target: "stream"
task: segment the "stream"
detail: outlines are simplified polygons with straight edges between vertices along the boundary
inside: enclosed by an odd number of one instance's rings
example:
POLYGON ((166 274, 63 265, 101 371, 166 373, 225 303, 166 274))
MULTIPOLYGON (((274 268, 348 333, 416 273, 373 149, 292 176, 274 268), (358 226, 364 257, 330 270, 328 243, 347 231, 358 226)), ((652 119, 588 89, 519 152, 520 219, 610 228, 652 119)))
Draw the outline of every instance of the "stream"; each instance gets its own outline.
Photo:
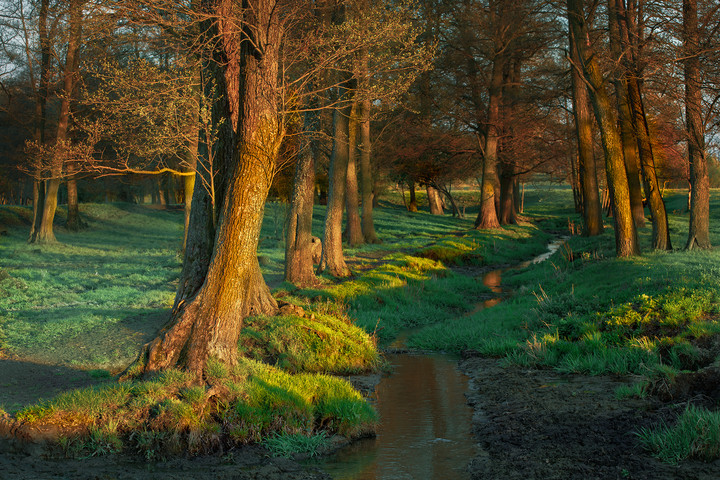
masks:
MULTIPOLYGON (((405 479, 468 480, 467 463, 480 452, 471 432, 472 409, 466 404, 467 379, 457 368, 457 357, 451 355, 402 353, 388 355, 387 359, 393 367, 392 374, 383 378, 376 387, 371 400, 381 419, 375 437, 354 442, 333 455, 310 462, 337 480, 401 480, 405 479)), ((502 301, 507 294, 502 287, 502 274, 509 269, 521 269, 545 260, 558 250, 566 239, 560 238, 550 243, 545 253, 516 266, 489 271, 482 275, 482 283, 498 296, 479 303, 469 314, 492 307, 502 301)), ((404 347, 405 335, 390 347, 404 347)))

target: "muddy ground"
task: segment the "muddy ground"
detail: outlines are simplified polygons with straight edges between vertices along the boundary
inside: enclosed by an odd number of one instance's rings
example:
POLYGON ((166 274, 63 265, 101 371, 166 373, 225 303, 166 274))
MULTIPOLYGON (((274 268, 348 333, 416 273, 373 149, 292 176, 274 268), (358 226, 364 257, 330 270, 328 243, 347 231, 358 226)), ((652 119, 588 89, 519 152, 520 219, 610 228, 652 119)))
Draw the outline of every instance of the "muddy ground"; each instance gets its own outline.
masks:
POLYGON ((461 370, 470 377, 468 401, 474 409, 473 432, 483 450, 470 464, 471 479, 475 480, 504 479, 584 479, 646 479, 650 480, 683 479, 720 479, 720 461, 709 463, 689 461, 677 466, 661 463, 641 448, 634 433, 644 427, 655 426, 659 420, 672 421, 685 404, 667 404, 655 399, 616 399, 614 392, 618 386, 630 380, 604 376, 598 377, 559 374, 549 370, 530 370, 511 367, 501 368, 497 360, 470 356, 460 363, 461 370))
MULTIPOLYGON (((504 479, 584 479, 646 479, 651 480, 686 479, 720 479, 720 460, 713 463, 689 461, 677 467, 659 462, 641 448, 634 433, 641 428, 656 425, 659 420, 671 421, 684 404, 664 403, 656 399, 615 399, 615 389, 630 379, 559 374, 554 371, 501 367, 498 360, 473 356, 471 352, 460 363, 460 368, 469 378, 468 402, 474 409, 472 430, 478 442, 480 455, 469 461, 470 478, 474 480, 504 479)), ((330 478, 323 473, 287 459, 270 458, 260 447, 245 447, 216 456, 177 459, 149 463, 138 457, 112 456, 77 460, 55 459, 14 451, 11 443, 0 441, 0 480, 49 479, 132 480, 169 479, 305 480, 330 478)), ((367 379, 369 389, 379 379, 375 377, 367 379)))

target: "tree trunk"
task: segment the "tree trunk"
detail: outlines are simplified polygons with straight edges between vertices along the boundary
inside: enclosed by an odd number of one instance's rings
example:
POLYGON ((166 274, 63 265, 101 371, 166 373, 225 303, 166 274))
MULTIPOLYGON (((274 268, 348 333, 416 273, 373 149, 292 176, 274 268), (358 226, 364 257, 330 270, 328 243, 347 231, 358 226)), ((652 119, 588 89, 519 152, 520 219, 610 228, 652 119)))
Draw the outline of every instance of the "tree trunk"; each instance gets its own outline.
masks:
POLYGON ((638 255, 640 251, 634 221, 630 207, 629 190, 620 137, 618 132, 614 110, 607 94, 604 82, 597 63, 597 59, 589 46, 588 37, 583 10, 583 0, 567 0, 568 12, 568 20, 573 33, 573 37, 583 68, 584 76, 590 86, 590 96, 598 123, 600 127, 606 166, 607 178, 611 193, 615 226, 616 254, 620 257, 638 255))
POLYGON ((345 195, 347 215, 346 229, 348 244, 354 247, 362 244, 364 240, 363 237, 359 209, 359 193, 357 169, 357 143, 358 121, 358 102, 353 102, 348 129, 348 164, 346 182, 346 197, 345 195))
MULTIPOLYGON (((501 112, 503 119, 501 123, 505 129, 503 136, 518 142, 522 141, 515 134, 515 123, 518 117, 517 109, 520 93, 522 62, 517 58, 511 63, 507 62, 505 69, 501 112)), ((500 164, 500 184, 499 221, 501 225, 517 224, 517 214, 514 189, 518 172, 517 159, 507 154, 502 154, 500 164)))
POLYGON ((574 31, 570 30, 570 52, 572 64, 571 71, 573 110, 578 148, 578 172, 582 191, 583 207, 584 235, 589 236, 600 235, 603 231, 602 210, 598 186, 596 166, 593 145, 593 122, 587 86, 582 76, 582 65, 574 39, 574 31))
POLYGON ((47 182, 40 225, 31 238, 31 243, 48 243, 57 241, 52 228, 58 201, 57 195, 70 142, 68 136, 70 120, 70 104, 73 94, 79 66, 78 52, 80 45, 82 33, 82 10, 85 0, 73 0, 70 5, 70 24, 65 66, 63 74, 63 94, 61 99, 55 147, 53 151, 50 168, 50 178, 47 182))
POLYGON ((515 204, 515 194, 514 189, 515 185, 516 175, 513 171, 513 166, 508 165, 506 166, 511 170, 505 174, 504 170, 500 177, 501 203, 500 213, 501 212, 499 221, 501 225, 506 225, 517 224, 517 216, 515 204))
POLYGON ((45 200, 46 182, 41 180, 33 180, 33 217, 30 235, 28 241, 30 243, 34 242, 41 225, 43 207, 45 200))
POLYGON ((330 160, 329 179, 329 191, 322 251, 322 258, 318 271, 323 272, 327 270, 333 277, 345 277, 350 275, 350 271, 345 262, 342 247, 342 222, 349 150, 348 129, 352 106, 351 98, 351 81, 346 81, 341 88, 340 101, 345 104, 334 111, 333 120, 333 146, 330 160))
POLYGON ((418 212, 418 205, 416 195, 416 184, 412 179, 408 183, 409 192, 410 198, 409 202, 407 206, 408 211, 413 212, 418 212))
POLYGON ((432 186, 430 184, 426 185, 426 189, 430 212, 433 215, 443 215, 444 211, 443 210, 442 201, 439 193, 437 189, 432 186))
POLYGON ((481 186, 481 199, 479 212, 475 222, 475 229, 491 229, 500 228, 500 224, 497 216, 495 186, 498 182, 497 173, 497 155, 498 139, 500 131, 500 104, 502 97, 503 72, 505 59, 502 54, 497 53, 494 59, 489 91, 488 112, 487 119, 487 132, 485 136, 485 142, 483 160, 483 168, 481 186))
POLYGON ((78 198, 77 181, 74 176, 70 176, 66 181, 68 197, 66 229, 73 231, 78 231, 88 226, 82 219, 79 211, 78 198))
MULTIPOLYGON (((40 69, 38 73, 39 86, 36 93, 35 108, 34 140, 41 145, 45 145, 46 113, 47 100, 49 93, 49 82, 51 54, 50 41, 47 26, 49 7, 49 0, 41 0, 38 16, 38 39, 40 47, 40 69)), ((34 242, 41 226, 42 212, 45 201, 46 183, 43 179, 42 168, 37 168, 33 185, 33 220, 28 242, 34 242)))
POLYGON ((184 218, 183 253, 187 245, 187 241, 190 224, 190 220, 192 208, 192 200, 194 196, 194 191, 196 187, 196 179, 198 168, 199 136, 199 130, 196 128, 193 134, 192 140, 188 147, 187 158, 187 168, 184 170, 188 173, 192 172, 195 174, 183 176, 184 218))
POLYGON ((210 357, 231 365, 237 362, 237 342, 243 320, 247 315, 276 312, 277 305, 262 277, 257 259, 257 249, 265 201, 275 172, 277 156, 283 133, 278 117, 277 98, 278 59, 281 29, 277 11, 270 0, 250 0, 239 21, 233 0, 215 0, 206 6, 211 17, 203 29, 210 37, 222 39, 215 51, 214 63, 206 64, 205 69, 213 71, 218 91, 215 101, 216 116, 227 120, 220 134, 217 159, 220 164, 217 170, 218 186, 214 191, 218 205, 217 232, 213 241, 208 242, 212 229, 208 221, 209 201, 199 202, 202 196, 208 197, 206 189, 196 189, 193 212, 204 209, 204 214, 192 216, 183 272, 171 320, 158 337, 146 347, 145 373, 178 365, 200 378, 210 357), (212 246, 204 252, 212 251, 207 271, 203 273, 203 244, 212 246))
POLYGON ((370 99, 366 97, 361 100, 359 104, 360 137, 359 148, 361 190, 362 204, 362 221, 361 226, 364 239, 366 243, 373 244, 381 243, 375 231, 373 215, 373 181, 371 155, 372 146, 370 136, 370 112, 371 106, 370 99))
MULTIPOLYGON (((613 82, 615 89, 618 108, 618 115, 630 195, 631 208, 636 227, 640 228, 645 226, 645 220, 640 181, 640 172, 638 146, 637 138, 633 128, 632 114, 630 108, 626 75, 620 67, 613 74, 613 82)), ((610 43, 613 59, 621 65, 623 56, 623 52, 620 29, 617 14, 617 0, 608 0, 608 9, 611 13, 608 18, 610 37, 610 43)))
POLYGON ((634 22, 629 16, 624 4, 624 0, 609 0, 609 5, 616 4, 617 8, 615 17, 619 28, 621 40, 625 51, 623 64, 628 92, 628 101, 632 127, 637 139, 637 145, 640 158, 640 165, 652 219, 653 231, 653 248, 660 250, 672 250, 671 244, 667 214, 657 178, 649 126, 647 120, 641 93, 639 63, 639 48, 631 39, 631 29, 635 38, 634 22))
POLYGON ((285 280, 300 287, 314 285, 317 281, 314 270, 313 258, 312 225, 313 206, 314 202, 315 160, 317 149, 313 136, 319 127, 319 118, 317 113, 308 110, 305 114, 301 145, 295 167, 295 172, 288 219, 285 252, 285 280))
POLYGON ((705 152, 705 130, 702 118, 702 82, 699 63, 700 45, 700 38, 698 30, 698 16, 696 0, 683 0, 683 25, 684 47, 685 104, 690 170, 690 215, 688 240, 686 246, 688 250, 695 248, 706 249, 711 248, 709 233, 709 182, 705 152))

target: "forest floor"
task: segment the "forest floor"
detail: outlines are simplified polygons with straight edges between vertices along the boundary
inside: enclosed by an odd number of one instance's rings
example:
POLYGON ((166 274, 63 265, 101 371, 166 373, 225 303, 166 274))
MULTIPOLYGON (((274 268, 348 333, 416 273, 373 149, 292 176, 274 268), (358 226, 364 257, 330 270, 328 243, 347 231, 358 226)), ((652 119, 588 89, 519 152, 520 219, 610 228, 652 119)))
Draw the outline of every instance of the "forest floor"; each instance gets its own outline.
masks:
POLYGON ((641 448, 634 432, 657 425, 658 420, 671 422, 680 407, 649 399, 617 399, 615 392, 619 385, 630 383, 629 379, 621 377, 562 374, 550 370, 500 366, 500 361, 471 355, 460 362, 460 368, 470 379, 469 403, 474 409, 472 429, 482 451, 469 466, 472 480, 507 479, 558 479, 636 479, 659 480, 682 479, 708 480, 720 478, 720 461, 706 462, 687 460, 676 466, 661 462, 641 448))
MULTIPOLYGON (((640 447, 634 432, 656 425, 659 419, 671 422, 680 407, 652 399, 618 399, 614 393, 618 386, 632 382, 628 378, 609 376, 590 376, 558 373, 551 370, 501 366, 499 360, 477 356, 472 352, 467 352, 460 364, 461 371, 469 377, 468 402, 474 410, 472 429, 481 453, 469 462, 470 477, 474 480, 507 479, 645 479, 652 480, 689 479, 707 480, 720 478, 720 462, 685 461, 678 466, 672 466, 655 459, 640 447)), ((217 479, 309 480, 330 478, 323 473, 292 460, 268 456, 264 448, 243 447, 220 455, 170 459, 158 462, 147 462, 136 456, 93 457, 80 459, 44 458, 27 449, 23 453, 13 452, 11 443, 0 444, 0 476, 3 480, 56 479, 90 480, 217 479)), ((19 400, 34 397, 39 389, 63 390, 87 384, 79 378, 13 362, 2 361, 3 381, 12 381, 19 400)))
MULTIPOLYGON (((720 254, 651 253, 633 262, 615 260, 604 245, 612 245, 610 233, 595 241, 575 238, 542 267, 503 274, 504 301, 491 309, 468 309, 468 305, 491 298, 495 289, 478 289, 480 276, 496 267, 507 267, 538 253, 550 236, 510 229, 515 238, 488 234, 488 239, 452 234, 470 227, 447 217, 414 216, 392 210, 380 220, 386 244, 347 252, 357 277, 347 282, 304 292, 284 291, 285 295, 303 295, 314 302, 333 301, 385 345, 401 331, 415 329, 408 346, 421 350, 464 352, 460 368, 470 378, 468 402, 474 409, 473 430, 481 455, 468 460, 471 479, 703 479, 720 478, 720 461, 683 460, 678 467, 660 462, 640 446, 638 431, 673 423, 688 404, 708 404, 708 409, 720 404, 709 392, 691 391, 688 396, 662 401, 650 391, 642 398, 617 395, 618 387, 637 385, 644 372, 628 363, 632 376, 613 371, 612 361, 652 360, 633 345, 623 347, 624 357, 592 355, 606 330, 589 335, 583 328, 639 310, 669 316, 676 298, 662 292, 666 285, 677 285, 678 297, 689 301, 672 311, 684 312, 699 304, 698 320, 715 325, 720 314, 719 296, 712 292, 691 297, 697 289, 685 279, 695 279, 700 286, 715 289, 720 254), (466 246, 483 251, 483 264, 452 268, 460 275, 448 275, 433 267, 414 278, 424 259, 455 265, 466 246), (413 259, 388 252, 418 252, 413 259), (588 357, 566 354, 571 346, 588 357)), ((114 217, 100 218, 98 243, 107 245, 107 252, 93 253, 83 241, 42 252, 25 245, 21 228, 11 230, 0 266, 12 274, 0 279, 0 286, 18 297, 8 297, 5 319, 0 308, 0 339, 8 348, 0 350, 0 415, 68 390, 107 383, 161 324, 172 299, 179 262, 175 242, 179 226, 177 211, 146 214, 144 208, 123 206, 111 211, 104 205, 98 212, 111 212, 114 217), (129 237, 127 244, 115 244, 128 218, 139 218, 149 226, 146 234, 129 237), (118 255, 109 274, 98 271, 96 258, 118 255), (69 273, 79 277, 69 288, 55 280, 69 273), (167 218, 166 232, 157 233, 158 220, 167 218), (116 293, 103 287, 114 282, 123 287, 116 293), (39 272, 22 269, 36 262, 39 272), (150 239, 157 252, 147 249, 150 239)), ((215 455, 147 462, 141 457, 118 455, 77 459, 46 458, 38 455, 41 449, 0 441, 0 479, 302 479, 329 478, 325 474, 288 459, 273 458, 261 447, 240 447, 215 455)), ((261 248, 267 281, 282 291, 280 235, 281 208, 275 206, 267 217, 261 248)), ((695 363, 686 365, 680 348, 674 358, 666 345, 653 346, 654 355, 677 362, 677 372, 708 367, 720 350, 693 343, 695 363)), ((644 334, 661 336, 663 324, 655 322, 644 334)))

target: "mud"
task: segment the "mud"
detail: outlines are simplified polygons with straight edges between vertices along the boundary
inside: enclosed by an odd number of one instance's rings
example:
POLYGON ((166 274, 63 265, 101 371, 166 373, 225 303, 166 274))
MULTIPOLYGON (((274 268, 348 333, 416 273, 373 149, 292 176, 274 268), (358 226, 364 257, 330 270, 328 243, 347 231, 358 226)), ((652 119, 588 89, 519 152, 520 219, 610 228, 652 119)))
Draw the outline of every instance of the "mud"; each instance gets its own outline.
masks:
POLYGON ((604 376, 598 377, 559 374, 548 370, 529 370, 511 367, 501 367, 498 360, 476 357, 470 352, 460 365, 462 371, 470 377, 468 401, 474 410, 473 433, 479 443, 481 453, 471 461, 469 467, 472 479, 589 479, 646 479, 651 480, 688 479, 720 479, 720 461, 709 463, 689 460, 677 467, 661 463, 642 449, 635 434, 639 429, 655 426, 661 421, 671 421, 684 404, 666 404, 657 399, 616 399, 614 392, 620 385, 630 383, 629 379, 604 376))
POLYGON ((39 458, 41 457, 0 452, 0 479, 5 480, 70 480, 192 480, 196 479, 239 480, 312 480, 329 479, 327 475, 317 470, 304 467, 294 461, 280 458, 269 458, 263 448, 247 447, 221 456, 178 458, 163 462, 143 462, 136 457, 117 455, 76 460, 39 458))

